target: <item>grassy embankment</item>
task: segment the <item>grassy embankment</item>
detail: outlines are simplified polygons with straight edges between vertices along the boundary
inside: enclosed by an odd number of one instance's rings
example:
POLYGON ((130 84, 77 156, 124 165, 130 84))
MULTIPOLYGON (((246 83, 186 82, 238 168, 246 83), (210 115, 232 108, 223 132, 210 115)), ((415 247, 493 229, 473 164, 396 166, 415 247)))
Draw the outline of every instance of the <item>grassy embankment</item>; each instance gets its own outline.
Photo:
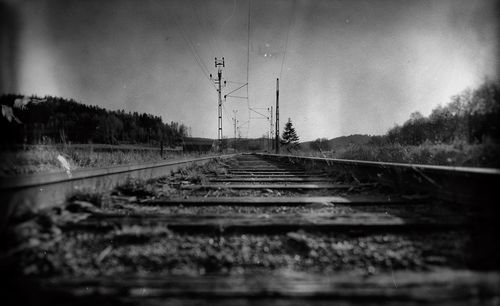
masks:
POLYGON ((310 152, 302 152, 302 155, 343 159, 402 163, 455 166, 478 167, 500 168, 500 145, 492 142, 486 142, 479 144, 469 144, 458 141, 446 144, 445 143, 435 144, 428 142, 418 145, 412 145, 390 144, 383 145, 365 144, 352 144, 334 151, 310 152))
POLYGON ((165 123, 161 117, 155 115, 121 110, 109 110, 93 105, 87 105, 65 98, 46 96, 42 99, 35 96, 25 96, 13 94, 0 95, 1 112, 0 119, 0 176, 16 175, 43 172, 52 172, 65 171, 64 163, 68 162, 71 169, 101 167, 157 161, 162 159, 159 148, 162 143, 166 147, 178 147, 187 137, 188 126, 175 122, 165 123), (143 144, 142 146, 156 146, 145 148, 140 145, 123 145, 125 144, 143 144))
POLYGON ((99 145, 85 146, 60 146, 35 145, 17 150, 5 150, 0 153, 0 176, 10 176, 36 173, 59 172, 65 171, 64 167, 58 159, 59 155, 63 156, 68 162, 72 171, 76 169, 106 167, 151 162, 186 157, 194 157, 200 155, 195 153, 184 154, 181 152, 165 152, 162 159, 159 149, 146 149, 138 147, 134 149, 129 148, 125 149, 108 149, 102 150, 99 145))
POLYGON ((310 155, 347 159, 422 164, 500 168, 500 86, 496 83, 486 82, 473 91, 469 89, 452 97, 448 104, 436 107, 427 117, 417 112, 412 113, 407 121, 390 129, 385 135, 379 136, 357 135, 335 138, 330 140, 320 139, 305 144, 303 154, 312 153, 310 155))

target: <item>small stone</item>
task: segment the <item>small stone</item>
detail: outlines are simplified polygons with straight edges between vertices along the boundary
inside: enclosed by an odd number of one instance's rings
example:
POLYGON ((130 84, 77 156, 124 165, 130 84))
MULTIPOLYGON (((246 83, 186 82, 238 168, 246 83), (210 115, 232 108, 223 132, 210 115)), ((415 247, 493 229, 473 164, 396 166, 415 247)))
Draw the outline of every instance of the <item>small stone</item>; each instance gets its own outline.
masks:
POLYGON ((292 249, 295 252, 301 254, 306 255, 310 252, 311 248, 310 248, 308 239, 305 234, 303 234, 295 232, 291 232, 287 234, 287 243, 288 247, 292 249))
POLYGON ((71 212, 74 213, 93 213, 99 211, 99 209, 92 204, 92 203, 84 201, 74 201, 66 205, 66 210, 71 212))
POLYGON ((372 276, 375 272, 376 271, 374 267, 370 265, 371 266, 368 266, 367 270, 368 274, 372 274, 372 276))

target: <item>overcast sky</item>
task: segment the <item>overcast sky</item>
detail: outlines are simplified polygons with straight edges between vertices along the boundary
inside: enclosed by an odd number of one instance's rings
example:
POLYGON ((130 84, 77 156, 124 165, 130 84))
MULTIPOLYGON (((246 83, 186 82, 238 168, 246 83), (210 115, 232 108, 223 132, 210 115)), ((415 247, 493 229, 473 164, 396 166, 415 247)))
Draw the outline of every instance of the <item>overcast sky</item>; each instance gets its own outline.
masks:
MULTIPOLYGON (((247 62, 248 68, 248 99, 228 98, 224 105, 224 136, 233 137, 232 118, 235 109, 242 136, 258 137, 269 131, 269 122, 256 113, 249 116, 248 106, 265 115, 269 106, 274 106, 276 78, 280 77, 281 131, 287 118, 291 118, 302 140, 353 134, 382 134, 395 124, 404 122, 411 112, 418 110, 427 115, 432 108, 449 101, 450 96, 468 87, 473 88, 485 80, 497 78, 498 29, 497 24, 498 2, 483 0, 406 1, 402 0, 359 1, 313 0, 251 0, 249 61, 247 61, 249 0, 170 1, 74 0, 4 0, 2 6, 15 14, 3 26, 2 35, 6 36, 5 28, 15 30, 10 45, 15 47, 15 56, 2 50, 3 64, 11 57, 15 63, 10 70, 17 80, 2 83, 3 90, 25 94, 50 95, 60 96, 111 109, 145 112, 159 115, 166 121, 178 121, 192 127, 193 136, 217 138, 217 93, 207 77, 208 72, 215 74, 214 57, 224 57, 226 64, 223 75, 228 82, 223 94, 238 87, 237 82, 247 83, 247 62)), ((233 94, 245 98, 247 91, 245 87, 233 94)), ((1 44, 9 46, 9 40, 4 37, 1 44)))

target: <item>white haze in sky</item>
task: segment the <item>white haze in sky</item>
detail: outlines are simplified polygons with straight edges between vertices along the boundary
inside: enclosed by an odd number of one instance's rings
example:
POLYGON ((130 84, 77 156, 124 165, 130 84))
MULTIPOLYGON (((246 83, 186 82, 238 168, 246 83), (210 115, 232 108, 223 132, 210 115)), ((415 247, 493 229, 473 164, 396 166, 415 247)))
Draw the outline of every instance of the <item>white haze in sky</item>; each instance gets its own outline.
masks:
MULTIPOLYGON (((234 137, 231 117, 236 109, 242 136, 259 137, 268 132, 270 123, 255 112, 249 113, 248 105, 264 115, 275 102, 275 85, 280 73, 288 30, 289 38, 280 83, 281 129, 289 116, 292 120, 302 141, 322 137, 329 138, 356 133, 369 134, 382 134, 395 124, 404 122, 414 110, 427 115, 436 105, 448 103, 450 97, 469 87, 473 88, 487 79, 497 79, 498 65, 497 59, 498 43, 498 1, 474 0, 405 1, 400 0, 372 1, 348 0, 284 1, 251 0, 251 20, 248 101, 229 97, 224 104, 224 135, 234 137)), ((161 116, 166 121, 177 121, 192 127, 193 136, 217 138, 217 94, 201 68, 204 64, 211 73, 216 74, 213 58, 225 56, 226 66, 223 73, 227 81, 246 83, 247 79, 248 0, 168 1, 27 0, 5 2, 16 10, 19 16, 18 86, 9 90, 25 94, 60 96, 111 109, 145 112, 161 116), (198 64, 187 43, 192 43, 203 64, 198 64)), ((239 84, 229 83, 225 93, 237 88, 239 84)), ((244 88, 233 95, 246 96, 248 90, 244 88)))

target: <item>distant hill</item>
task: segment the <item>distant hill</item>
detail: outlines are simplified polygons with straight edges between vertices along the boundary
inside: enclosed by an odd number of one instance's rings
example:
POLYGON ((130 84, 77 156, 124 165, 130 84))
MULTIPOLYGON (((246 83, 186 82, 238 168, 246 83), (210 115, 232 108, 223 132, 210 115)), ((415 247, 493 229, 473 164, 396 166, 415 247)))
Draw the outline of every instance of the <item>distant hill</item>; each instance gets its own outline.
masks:
POLYGON ((371 140, 371 136, 367 135, 355 134, 356 135, 343 136, 335 138, 329 140, 330 147, 333 149, 338 149, 353 144, 366 144, 371 140))
POLYGON ((217 141, 216 139, 207 138, 199 137, 184 137, 184 143, 196 143, 211 144, 217 141))
MULTIPOLYGON (((331 150, 337 150, 348 146, 354 144, 360 144, 358 145, 367 144, 373 137, 369 135, 353 134, 355 135, 344 136, 333 138, 327 141, 331 150)), ((311 150, 311 144, 315 141, 310 141, 301 143, 301 147, 305 150, 311 150)))

